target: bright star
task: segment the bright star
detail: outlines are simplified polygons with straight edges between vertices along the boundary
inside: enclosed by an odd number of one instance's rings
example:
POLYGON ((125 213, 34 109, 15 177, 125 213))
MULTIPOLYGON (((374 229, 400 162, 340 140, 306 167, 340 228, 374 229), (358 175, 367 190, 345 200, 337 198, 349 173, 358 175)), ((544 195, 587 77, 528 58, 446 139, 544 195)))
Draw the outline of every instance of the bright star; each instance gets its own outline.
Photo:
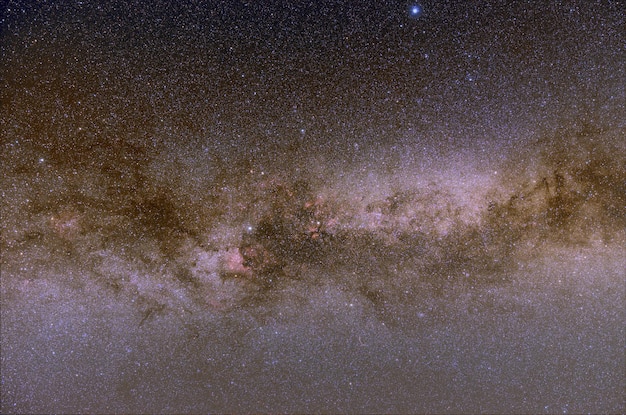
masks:
POLYGON ((413 4, 408 7, 409 15, 412 18, 418 18, 422 15, 423 9, 419 4, 413 4))

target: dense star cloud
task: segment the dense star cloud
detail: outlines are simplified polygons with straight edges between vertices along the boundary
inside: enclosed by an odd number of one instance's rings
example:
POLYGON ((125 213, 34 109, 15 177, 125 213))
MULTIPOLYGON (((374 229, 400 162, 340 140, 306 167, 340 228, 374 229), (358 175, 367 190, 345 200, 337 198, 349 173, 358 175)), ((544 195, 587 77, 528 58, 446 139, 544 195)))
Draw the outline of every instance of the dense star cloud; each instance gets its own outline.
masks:
POLYGON ((618 1, 261 1, 121 1, 9 2, 0 19, 1 178, 2 412, 623 412, 626 239, 626 13, 618 1))

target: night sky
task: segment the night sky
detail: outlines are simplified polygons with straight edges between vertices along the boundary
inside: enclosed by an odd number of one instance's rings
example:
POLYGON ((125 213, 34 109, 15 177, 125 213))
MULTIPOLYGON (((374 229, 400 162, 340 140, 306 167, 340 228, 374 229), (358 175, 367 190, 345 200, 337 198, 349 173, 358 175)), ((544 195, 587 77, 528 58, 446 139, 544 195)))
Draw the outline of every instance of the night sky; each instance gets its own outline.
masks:
POLYGON ((622 1, 84 1, 10 1, 0 15, 0 140, 2 347, 2 412, 289 412, 616 412, 625 412, 626 234, 626 11, 622 1))

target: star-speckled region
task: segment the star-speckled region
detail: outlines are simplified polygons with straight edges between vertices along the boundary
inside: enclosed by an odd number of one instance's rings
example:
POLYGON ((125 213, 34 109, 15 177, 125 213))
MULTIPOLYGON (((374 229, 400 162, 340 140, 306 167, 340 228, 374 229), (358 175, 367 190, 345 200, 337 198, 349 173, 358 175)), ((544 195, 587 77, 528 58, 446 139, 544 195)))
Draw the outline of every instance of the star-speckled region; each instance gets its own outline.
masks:
POLYGON ((422 1, 125 1, 9 2, 1 18, 1 292, 1 413, 625 413, 626 233, 626 14, 618 1, 422 1))

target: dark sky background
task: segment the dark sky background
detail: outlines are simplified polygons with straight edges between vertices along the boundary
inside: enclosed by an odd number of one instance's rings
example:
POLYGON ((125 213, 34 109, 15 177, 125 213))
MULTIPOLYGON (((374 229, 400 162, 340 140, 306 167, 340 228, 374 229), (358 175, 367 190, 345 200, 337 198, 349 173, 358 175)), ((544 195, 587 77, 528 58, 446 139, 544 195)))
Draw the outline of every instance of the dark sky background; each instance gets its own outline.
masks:
POLYGON ((626 16, 624 1, 569 0, 557 1, 275 1, 20 1, 0 5, 0 175, 1 413, 624 413, 624 323, 626 319, 626 16))
POLYGON ((316 151, 349 151, 353 144, 424 140, 461 146, 509 142, 552 131, 559 125, 591 124, 601 129, 623 125, 620 109, 624 101, 624 4, 610 1, 423 1, 419 17, 410 15, 411 3, 402 1, 368 2, 317 1, 212 2, 72 2, 10 3, 3 25, 3 70, 8 86, 3 103, 23 119, 26 106, 32 112, 30 128, 66 127, 65 113, 80 120, 86 128, 114 134, 120 130, 146 136, 172 136, 172 141, 215 138, 214 146, 246 146, 251 151, 258 146, 308 146, 316 151))

